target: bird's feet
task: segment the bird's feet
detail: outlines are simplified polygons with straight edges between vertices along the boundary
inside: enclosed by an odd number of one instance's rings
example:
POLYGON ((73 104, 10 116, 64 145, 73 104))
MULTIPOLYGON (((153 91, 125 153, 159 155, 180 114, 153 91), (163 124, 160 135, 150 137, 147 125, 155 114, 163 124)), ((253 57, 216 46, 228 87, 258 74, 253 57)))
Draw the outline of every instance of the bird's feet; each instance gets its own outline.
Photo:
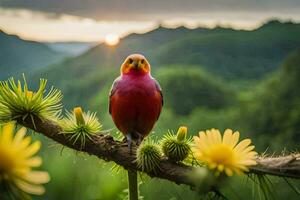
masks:
POLYGON ((136 141, 136 145, 139 146, 141 143, 143 139, 142 135, 138 133, 137 135, 136 133, 137 139, 138 140, 133 140, 132 138, 132 134, 126 134, 126 139, 125 137, 123 141, 125 142, 125 141, 127 142, 123 145, 127 145, 130 151, 131 154, 132 152, 132 142, 135 141, 136 141))
POLYGON ((127 134, 126 136, 127 142, 128 147, 130 151, 131 154, 132 152, 132 138, 131 134, 127 134))
POLYGON ((137 146, 139 146, 143 140, 143 138, 141 134, 137 133, 138 138, 137 141, 137 146))

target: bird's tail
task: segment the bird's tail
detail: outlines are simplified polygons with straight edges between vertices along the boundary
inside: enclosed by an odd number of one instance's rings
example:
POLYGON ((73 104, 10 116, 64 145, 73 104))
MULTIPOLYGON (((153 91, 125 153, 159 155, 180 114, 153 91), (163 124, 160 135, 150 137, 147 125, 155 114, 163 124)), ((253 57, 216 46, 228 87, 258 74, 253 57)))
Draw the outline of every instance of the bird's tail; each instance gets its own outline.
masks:
POLYGON ((128 176, 129 192, 129 200, 138 200, 138 192, 137 175, 137 171, 133 170, 130 170, 129 168, 128 172, 128 176))

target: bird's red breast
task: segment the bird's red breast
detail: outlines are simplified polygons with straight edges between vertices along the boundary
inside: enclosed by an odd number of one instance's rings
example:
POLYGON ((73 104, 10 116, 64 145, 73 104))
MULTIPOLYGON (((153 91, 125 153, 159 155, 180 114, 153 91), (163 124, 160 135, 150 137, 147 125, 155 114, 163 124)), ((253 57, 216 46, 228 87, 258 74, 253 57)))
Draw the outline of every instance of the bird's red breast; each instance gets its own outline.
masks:
POLYGON ((115 80, 114 84, 113 84, 110 96, 110 104, 109 109, 113 120, 118 129, 125 135, 130 134, 135 138, 139 138, 138 134, 143 138, 149 134, 158 118, 160 114, 162 108, 163 100, 161 90, 159 85, 156 80, 151 77, 150 73, 136 74, 133 73, 123 74, 115 80))

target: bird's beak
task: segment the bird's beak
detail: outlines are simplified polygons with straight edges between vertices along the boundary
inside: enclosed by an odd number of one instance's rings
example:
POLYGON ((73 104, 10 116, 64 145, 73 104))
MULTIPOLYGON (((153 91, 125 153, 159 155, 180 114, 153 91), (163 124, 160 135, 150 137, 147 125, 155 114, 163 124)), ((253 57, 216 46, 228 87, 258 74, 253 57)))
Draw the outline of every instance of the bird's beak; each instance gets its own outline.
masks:
POLYGON ((139 62, 137 61, 133 61, 133 63, 132 63, 135 69, 138 69, 139 67, 139 62))

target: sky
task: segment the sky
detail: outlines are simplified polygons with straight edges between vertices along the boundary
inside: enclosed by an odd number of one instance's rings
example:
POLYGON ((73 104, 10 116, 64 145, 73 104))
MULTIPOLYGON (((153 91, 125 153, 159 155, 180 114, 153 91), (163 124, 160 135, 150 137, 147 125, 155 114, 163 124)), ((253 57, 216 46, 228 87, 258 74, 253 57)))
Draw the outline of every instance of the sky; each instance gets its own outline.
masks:
POLYGON ((269 19, 276 18, 283 20, 292 20, 296 22, 300 22, 300 0, 0 0, 0 29, 11 34, 16 34, 25 39, 40 41, 95 41, 99 42, 105 40, 105 38, 122 37, 132 32, 142 33, 150 30, 154 28, 159 24, 169 27, 174 27, 182 25, 192 28, 199 26, 212 27, 219 25, 241 29, 252 29, 269 19))

